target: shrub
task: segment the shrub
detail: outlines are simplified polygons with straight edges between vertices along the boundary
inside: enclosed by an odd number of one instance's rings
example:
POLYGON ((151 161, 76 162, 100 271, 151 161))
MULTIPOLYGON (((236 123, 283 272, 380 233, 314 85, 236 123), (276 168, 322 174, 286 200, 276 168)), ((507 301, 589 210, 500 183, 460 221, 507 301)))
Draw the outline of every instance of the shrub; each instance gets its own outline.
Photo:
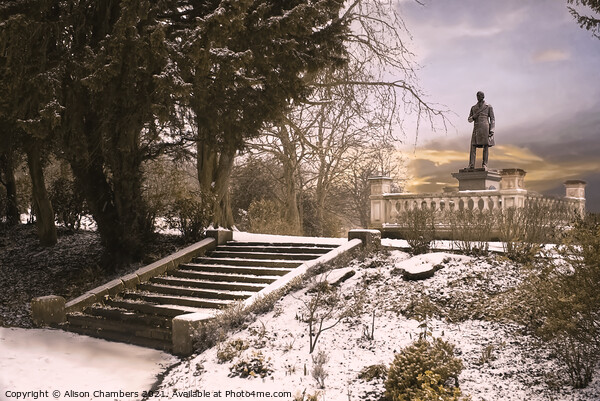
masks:
POLYGON ((263 378, 271 374, 273 371, 271 364, 270 358, 265 359, 264 355, 259 351, 257 352, 253 352, 250 357, 243 358, 233 365, 230 369, 229 377, 234 377, 238 376, 242 378, 250 378, 259 377, 263 378))
POLYGON ((568 334, 572 333, 560 333, 551 340, 551 345, 558 360, 563 364, 564 374, 573 388, 585 388, 592 381, 594 369, 600 357, 598 347, 591 344, 592 338, 582 339, 568 334))
POLYGON ((294 395, 293 401, 319 401, 319 400, 322 396, 322 394, 318 391, 317 390, 314 394, 306 393, 306 389, 301 393, 299 392, 294 395))
POLYGON ((85 212, 85 202, 81 191, 76 186, 73 180, 61 176, 54 181, 50 186, 49 191, 49 195, 57 222, 70 229, 75 230, 79 229, 82 216, 85 212))
POLYGON ((413 254, 421 254, 429 251, 432 243, 435 239, 435 211, 429 208, 423 207, 405 211, 399 217, 399 223, 401 226, 402 237, 407 240, 413 254))
POLYGON ((383 364, 377 364, 373 365, 367 366, 360 371, 358 378, 367 382, 372 381, 376 379, 384 379, 387 377, 388 371, 387 367, 383 364))
POLYGON ((588 218, 577 222, 570 231, 566 233, 559 250, 562 258, 558 260, 542 260, 528 268, 523 284, 518 289, 513 299, 518 301, 514 308, 518 312, 510 314, 512 318, 523 325, 552 349, 556 357, 563 367, 565 377, 573 387, 579 388, 586 387, 592 379, 593 369, 600 360, 600 291, 598 285, 600 281, 600 223, 595 219, 588 218))
POLYGON ((426 371, 425 373, 418 376, 418 380, 420 384, 420 389, 416 390, 415 393, 414 398, 399 397, 398 399, 407 401, 411 400, 428 401, 451 401, 470 400, 470 397, 463 397, 460 389, 455 387, 449 388, 441 383, 441 376, 436 374, 431 371, 426 371))
POLYGON ((478 209, 472 210, 464 209, 462 210, 453 210, 446 213, 446 221, 449 225, 451 238, 455 246, 462 252, 466 254, 477 255, 482 255, 487 254, 489 245, 488 241, 491 239, 491 235, 492 229, 495 223, 495 215, 490 212, 485 212, 478 209))
POLYGON ((172 203, 168 208, 167 219, 170 228, 177 229, 187 240, 199 240, 205 227, 208 227, 212 219, 212 215, 213 195, 201 193, 199 190, 195 191, 189 188, 183 188, 181 192, 175 194, 175 198, 172 203))
POLYGON ((405 307, 401 308, 401 311, 404 316, 410 319, 414 319, 421 322, 425 321, 441 314, 440 308, 434 303, 428 295, 420 293, 412 295, 405 307))
POLYGON ((217 358, 219 363, 229 362, 240 355, 242 351, 248 349, 249 345, 246 340, 238 339, 228 341, 222 348, 217 351, 217 358))
POLYGON ((509 259, 523 263, 531 263, 539 253, 545 244, 555 242, 559 239, 562 229, 567 222, 569 217, 565 207, 559 204, 555 205, 550 205, 540 202, 535 199, 527 199, 525 206, 521 208, 512 207, 499 211, 498 218, 498 228, 500 239, 503 243, 504 251, 509 259))
POLYGON ((326 370, 325 365, 329 360, 328 356, 323 350, 319 350, 317 354, 312 356, 313 368, 311 372, 312 376, 315 380, 320 389, 325 389, 325 380, 329 375, 326 370))
POLYGON ((276 234, 279 235, 296 235, 301 234, 299 227, 293 227, 283 218, 282 211, 282 207, 273 200, 263 199, 252 201, 248 209, 247 217, 248 221, 248 229, 250 232, 276 234))
POLYGON ((273 309, 276 302, 286 294, 299 286, 302 282, 302 278, 295 278, 283 287, 255 300, 252 304, 246 307, 243 302, 237 302, 221 310, 215 317, 200 325, 199 329, 194 334, 194 347, 198 352, 202 352, 224 341, 227 337, 229 333, 246 328, 250 322, 254 321, 257 315, 266 313, 273 309))
POLYGON ((597 285, 600 281, 600 221, 590 215, 587 219, 577 221, 572 229, 563 238, 560 252, 566 264, 557 262, 544 266, 541 276, 545 284, 539 288, 538 298, 542 308, 544 320, 539 330, 540 335, 550 343, 566 370, 566 375, 571 385, 576 388, 586 387, 591 381, 594 368, 600 360, 600 290, 597 285))
POLYGON ((157 218, 165 218, 167 227, 179 231, 187 241, 197 241, 203 233, 203 229, 209 225, 212 219, 212 207, 214 198, 213 194, 201 192, 196 177, 197 173, 195 165, 184 160, 173 161, 164 157, 145 162, 144 168, 143 199, 147 206, 148 220, 154 224, 157 218))
MULTIPOLYGON (((448 384, 451 378, 454 382, 457 387, 458 377, 463 367, 461 360, 454 356, 454 346, 437 337, 430 341, 424 338, 420 338, 410 345, 400 351, 395 357, 389 369, 387 379, 385 383, 385 393, 389 400, 410 400, 419 399, 418 397, 433 391, 439 397, 457 394, 448 384)), ((459 398, 440 398, 450 400, 459 398)))
POLYGON ((224 309, 213 318, 200 325, 194 336, 194 347, 198 352, 202 352, 212 347, 225 340, 228 333, 232 332, 237 329, 244 329, 250 319, 250 315, 242 302, 237 302, 232 305, 224 309))
POLYGON ((352 300, 348 302, 348 297, 343 297, 339 288, 330 285, 327 281, 326 274, 322 274, 318 279, 314 281, 307 292, 310 295, 308 301, 302 300, 303 305, 300 320, 308 324, 309 349, 309 353, 313 352, 322 333, 334 327, 347 317, 356 316, 361 313, 364 303, 364 292, 358 292, 349 297, 352 300))

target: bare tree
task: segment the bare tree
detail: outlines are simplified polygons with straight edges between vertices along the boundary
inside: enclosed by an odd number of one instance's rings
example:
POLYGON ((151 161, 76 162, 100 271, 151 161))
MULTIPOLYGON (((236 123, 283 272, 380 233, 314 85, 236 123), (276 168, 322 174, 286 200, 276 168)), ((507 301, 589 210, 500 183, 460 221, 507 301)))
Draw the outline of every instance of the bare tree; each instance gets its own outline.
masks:
POLYGON ((387 143, 375 143, 366 148, 359 148, 352 150, 360 155, 357 162, 350 165, 346 172, 340 189, 348 204, 349 214, 356 217, 361 227, 368 227, 370 220, 370 185, 369 178, 374 176, 383 175, 391 177, 396 186, 400 184, 406 179, 405 161, 402 157, 400 152, 393 144, 387 143))
MULTIPOLYGON (((431 129, 446 128, 445 110, 429 102, 417 84, 416 65, 413 61, 413 55, 405 44, 410 35, 398 11, 396 2, 389 0, 355 0, 347 2, 341 17, 352 29, 345 39, 349 49, 350 62, 342 69, 329 69, 311 77, 314 92, 307 101, 294 103, 292 110, 285 115, 278 124, 271 127, 252 145, 257 151, 270 153, 279 159, 285 171, 282 180, 287 193, 284 198, 286 214, 291 224, 297 224, 302 209, 298 201, 300 192, 311 191, 316 203, 316 235, 325 234, 323 224, 328 202, 341 187, 353 194, 350 209, 357 210, 362 225, 368 225, 368 194, 368 175, 390 168, 383 166, 382 153, 371 153, 378 146, 388 149, 405 137, 404 124, 409 115, 416 119, 415 139, 418 138, 418 128, 424 120, 428 122, 431 129)), ((331 209, 348 211, 337 204, 331 209)))

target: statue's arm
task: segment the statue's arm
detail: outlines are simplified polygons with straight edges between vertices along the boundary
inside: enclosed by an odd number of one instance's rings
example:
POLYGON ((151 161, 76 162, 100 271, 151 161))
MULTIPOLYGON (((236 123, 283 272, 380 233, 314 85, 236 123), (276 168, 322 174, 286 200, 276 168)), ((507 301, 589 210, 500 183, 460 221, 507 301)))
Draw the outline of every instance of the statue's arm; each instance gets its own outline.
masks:
POLYGON ((473 114, 474 109, 475 108, 471 107, 470 112, 468 119, 468 122, 472 122, 474 121, 473 114))
POLYGON ((490 105, 489 107, 489 111, 490 125, 490 134, 493 134, 495 130, 495 117, 493 109, 490 105))

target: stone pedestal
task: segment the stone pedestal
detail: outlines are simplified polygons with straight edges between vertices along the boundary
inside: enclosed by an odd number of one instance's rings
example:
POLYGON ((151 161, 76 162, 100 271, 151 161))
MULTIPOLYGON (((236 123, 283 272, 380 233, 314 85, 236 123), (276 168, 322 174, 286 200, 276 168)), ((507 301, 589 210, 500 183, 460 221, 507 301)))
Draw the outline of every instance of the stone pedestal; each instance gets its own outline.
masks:
POLYGON ((233 233, 231 230, 221 229, 211 229, 206 231, 206 237, 209 238, 214 238, 217 243, 217 245, 221 245, 225 244, 229 241, 233 241, 233 233))
POLYGON ((511 168, 507 169, 504 169, 500 171, 502 177, 500 189, 505 190, 518 190, 525 189, 524 179, 526 174, 524 170, 516 168, 511 168))
POLYGON ((566 189, 566 193, 565 197, 567 198, 581 200, 585 200, 585 193, 586 181, 580 180, 569 180, 564 183, 566 189))
POLYGON ((585 207, 586 201, 585 192, 586 182, 582 180, 569 180, 564 183, 566 190, 566 194, 565 198, 567 199, 576 201, 578 204, 577 208, 577 212, 583 217, 585 214, 585 207))
POLYGON ((459 191, 478 190, 499 190, 500 188, 501 175, 499 171, 495 170, 488 170, 481 168, 470 169, 465 167, 464 169, 460 169, 458 173, 452 173, 452 176, 459 181, 459 191))
POLYGON ((65 298, 58 296, 50 295, 48 296, 38 297, 33 299, 31 303, 31 308, 33 321, 36 326, 43 326, 65 322, 66 318, 65 307, 65 298))
POLYGON ((348 240, 356 239, 356 238, 361 240, 364 248, 368 249, 379 248, 381 245, 381 233, 379 230, 357 229, 353 229, 348 232, 348 240))

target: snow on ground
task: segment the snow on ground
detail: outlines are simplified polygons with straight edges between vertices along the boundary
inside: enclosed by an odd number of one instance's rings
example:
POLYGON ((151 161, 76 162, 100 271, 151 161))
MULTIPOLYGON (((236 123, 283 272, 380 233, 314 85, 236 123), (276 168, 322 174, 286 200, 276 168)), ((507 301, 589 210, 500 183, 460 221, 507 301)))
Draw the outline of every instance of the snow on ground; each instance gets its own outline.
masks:
POLYGON ((37 329, 0 328, 0 400, 15 400, 18 393, 41 391, 41 393, 20 394, 20 399, 70 399, 75 398, 83 400, 140 400, 142 392, 150 390, 157 379, 157 375, 164 371, 166 367, 176 362, 176 358, 163 352, 126 344, 111 342, 57 330, 37 329), (89 392, 89 396, 69 397, 67 391, 89 392), (116 396, 106 397, 99 393, 94 396, 94 391, 117 392, 116 396), (139 392, 139 396, 125 396, 125 392, 139 392), (55 396, 54 391, 59 391, 61 395, 55 396))
MULTIPOLYGON (((410 247, 407 241, 402 239, 396 239, 384 238, 380 241, 382 245, 392 247, 407 249, 410 247)), ((437 240, 432 243, 432 248, 438 250, 458 250, 453 241, 449 240, 437 240)), ((502 242, 488 242, 489 250, 493 252, 503 252, 504 250, 502 242)))
MULTIPOLYGON (((600 400, 600 370, 596 369, 595 380, 584 390, 575 390, 555 380, 560 367, 547 350, 539 347, 531 338, 519 334, 513 324, 492 320, 481 320, 478 316, 494 306, 494 296, 516 286, 520 280, 519 267, 499 257, 479 258, 440 252, 412 257, 402 250, 391 250, 353 262, 320 278, 335 282, 351 270, 356 273, 339 286, 348 306, 358 299, 364 299, 362 313, 344 320, 320 336, 314 354, 309 354, 308 326, 303 320, 310 285, 283 297, 271 312, 262 315, 246 329, 231 336, 228 341, 197 355, 181 360, 160 352, 129 345, 104 341, 55 330, 29 330, 0 328, 0 400, 15 400, 17 392, 49 391, 51 396, 38 399, 63 399, 67 390, 90 393, 77 399, 102 400, 140 400, 142 392, 150 389, 159 373, 166 373, 156 396, 149 399, 218 399, 222 400, 267 399, 261 392, 270 392, 272 400, 289 400, 301 395, 318 394, 318 400, 379 400, 384 388, 383 380, 364 381, 357 377, 362 368, 377 364, 390 365, 395 353, 413 342, 423 330, 416 316, 427 312, 427 299, 437 306, 442 305, 448 318, 428 317, 427 328, 436 336, 456 345, 456 355, 463 360, 464 368, 459 378, 462 391, 476 401, 566 400, 573 401, 600 400), (231 368, 241 361, 249 361, 253 356, 262 359, 273 371, 265 377, 248 378, 232 377, 231 368), (312 375, 314 357, 320 350, 327 354, 325 388, 320 389, 312 375), (436 268, 433 278, 414 282, 403 280, 402 270, 415 266, 436 268), (249 347, 229 361, 219 361, 218 353, 226 349, 227 342, 240 339, 249 347), (95 397, 93 391, 116 392, 139 392, 138 396, 95 397), (53 390, 62 392, 58 398, 52 396, 53 390)), ((247 241, 303 241, 302 237, 275 237, 235 232, 233 239, 247 241)), ((322 243, 344 243, 344 239, 326 238, 322 243)), ((384 240, 385 245, 399 245, 395 240, 384 240)), ((37 399, 31 394, 22 399, 37 399)))
MULTIPOLYGON (((390 365, 395 353, 413 342, 422 330, 419 321, 405 317, 410 299, 424 294, 435 299, 466 298, 465 302, 478 303, 477 297, 485 293, 498 293, 518 283, 517 267, 503 260, 470 257, 441 252, 413 257, 402 251, 392 251, 345 267, 339 272, 331 272, 328 282, 334 282, 347 271, 353 270, 357 273, 339 287, 350 304, 363 289, 365 302, 362 314, 345 320, 320 336, 314 354, 309 354, 308 326, 302 320, 308 295, 306 288, 287 295, 278 302, 273 311, 261 316, 246 329, 230 337, 228 341, 191 358, 173 368, 159 387, 164 399, 177 399, 181 392, 192 391, 186 394, 207 394, 220 399, 267 399, 257 392, 270 392, 273 399, 288 400, 301 395, 318 394, 318 400, 378 400, 385 388, 381 379, 369 382, 359 379, 358 374, 365 367, 377 364, 390 365), (246 378, 232 377, 231 368, 240 361, 248 361, 258 354, 273 371, 265 377, 246 378), (439 269, 433 278, 416 282, 403 281, 401 268, 409 263, 434 266, 439 269), (321 350, 327 354, 325 388, 320 390, 311 374, 314 364, 312 358, 321 350), (249 348, 228 362, 219 362, 218 351, 224 351, 231 340, 244 341, 249 348), (374 335, 371 340, 368 335, 371 328, 373 312, 375 314, 374 335)), ((463 393, 472 395, 474 401, 561 400, 586 401, 600 399, 600 380, 596 379, 586 390, 573 390, 566 384, 553 389, 552 374, 560 369, 547 350, 532 345, 532 339, 517 334, 512 324, 469 319, 450 324, 446 319, 429 318, 427 324, 435 337, 441 337, 456 346, 456 353, 463 361, 465 367, 459 379, 463 393)))

